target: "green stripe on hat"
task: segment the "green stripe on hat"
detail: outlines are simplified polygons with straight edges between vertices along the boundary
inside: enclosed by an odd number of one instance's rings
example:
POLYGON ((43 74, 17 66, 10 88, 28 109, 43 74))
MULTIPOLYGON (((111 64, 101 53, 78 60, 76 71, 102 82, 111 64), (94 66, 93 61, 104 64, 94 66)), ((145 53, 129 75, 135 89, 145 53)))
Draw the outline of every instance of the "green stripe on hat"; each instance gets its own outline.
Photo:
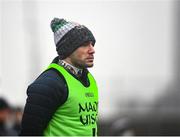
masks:
POLYGON ((51 28, 53 32, 55 32, 63 26, 67 24, 68 22, 66 20, 57 18, 54 18, 51 23, 51 28))

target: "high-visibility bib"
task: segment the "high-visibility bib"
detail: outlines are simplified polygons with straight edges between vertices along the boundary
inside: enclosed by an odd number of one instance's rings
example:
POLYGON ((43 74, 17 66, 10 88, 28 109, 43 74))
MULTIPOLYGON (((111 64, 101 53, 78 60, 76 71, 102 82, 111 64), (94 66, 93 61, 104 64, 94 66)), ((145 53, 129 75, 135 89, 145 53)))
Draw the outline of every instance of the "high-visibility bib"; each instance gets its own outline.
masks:
POLYGON ((89 87, 85 87, 82 83, 65 70, 63 67, 58 65, 59 64, 52 63, 48 68, 48 69, 53 68, 59 71, 64 77, 66 81, 68 88, 68 97, 65 103, 57 109, 44 132, 45 137, 46 136, 96 136, 97 134, 97 124, 98 104, 98 91, 96 82, 92 75, 88 72, 88 78, 90 83, 89 87))

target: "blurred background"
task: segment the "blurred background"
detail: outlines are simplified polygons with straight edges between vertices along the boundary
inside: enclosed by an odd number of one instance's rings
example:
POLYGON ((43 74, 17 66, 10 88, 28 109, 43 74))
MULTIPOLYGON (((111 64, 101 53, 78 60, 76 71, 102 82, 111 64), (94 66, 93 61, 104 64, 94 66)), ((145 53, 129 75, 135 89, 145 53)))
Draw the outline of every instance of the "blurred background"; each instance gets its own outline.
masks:
POLYGON ((133 136, 142 135, 146 136, 151 135, 180 135, 180 39, 180 0, 0 0, 0 131, 0 135, 17 135, 20 125, 21 118, 26 99, 26 91, 27 87, 48 65, 57 54, 55 48, 53 34, 50 28, 50 22, 55 17, 64 18, 69 21, 75 21, 88 27, 94 34, 97 41, 95 47, 96 52, 95 57, 95 64, 93 68, 89 69, 96 79, 99 86, 99 94, 100 98, 99 107, 99 135, 103 136, 106 135, 116 136, 124 135, 133 136))

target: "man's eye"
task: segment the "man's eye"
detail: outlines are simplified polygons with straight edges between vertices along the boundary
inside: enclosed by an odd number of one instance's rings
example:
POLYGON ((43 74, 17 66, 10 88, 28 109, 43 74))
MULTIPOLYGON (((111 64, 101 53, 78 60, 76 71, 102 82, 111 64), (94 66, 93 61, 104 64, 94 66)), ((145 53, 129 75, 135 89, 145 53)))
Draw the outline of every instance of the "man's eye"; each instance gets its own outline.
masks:
POLYGON ((91 45, 94 47, 93 43, 91 42, 87 42, 82 45, 84 47, 91 45))
POLYGON ((81 45, 84 47, 85 47, 89 45, 89 42, 87 42, 81 45))

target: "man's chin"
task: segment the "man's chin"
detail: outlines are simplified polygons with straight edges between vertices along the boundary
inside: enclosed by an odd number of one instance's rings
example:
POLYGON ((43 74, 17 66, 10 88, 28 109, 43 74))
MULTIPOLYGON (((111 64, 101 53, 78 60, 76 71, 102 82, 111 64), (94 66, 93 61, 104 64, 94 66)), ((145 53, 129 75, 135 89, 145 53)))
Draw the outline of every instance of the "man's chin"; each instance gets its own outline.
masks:
POLYGON ((90 68, 94 66, 94 64, 93 63, 89 64, 91 63, 85 65, 87 66, 85 67, 90 68))

